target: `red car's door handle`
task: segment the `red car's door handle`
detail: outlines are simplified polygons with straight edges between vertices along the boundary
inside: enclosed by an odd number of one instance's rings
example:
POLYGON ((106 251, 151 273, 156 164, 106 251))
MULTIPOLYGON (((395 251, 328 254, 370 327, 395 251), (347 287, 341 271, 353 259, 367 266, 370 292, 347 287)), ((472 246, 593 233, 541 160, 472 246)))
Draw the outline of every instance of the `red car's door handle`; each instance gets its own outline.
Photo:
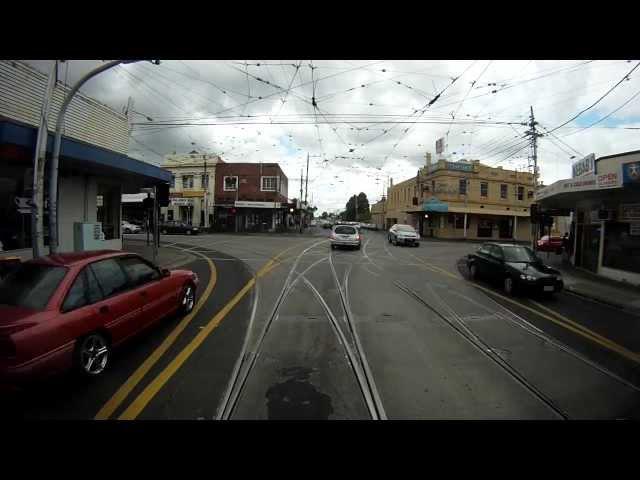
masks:
POLYGON ((105 314, 109 313, 109 307, 105 305, 99 308, 99 311, 101 314, 105 314))

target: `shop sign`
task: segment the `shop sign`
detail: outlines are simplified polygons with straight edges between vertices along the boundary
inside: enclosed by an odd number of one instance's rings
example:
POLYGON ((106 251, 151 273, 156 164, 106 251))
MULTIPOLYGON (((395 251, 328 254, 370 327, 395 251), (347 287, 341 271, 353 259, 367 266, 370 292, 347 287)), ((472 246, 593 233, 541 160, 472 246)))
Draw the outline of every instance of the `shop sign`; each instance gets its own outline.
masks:
POLYGON ((189 198, 172 198, 171 201, 171 205, 176 206, 192 206, 195 204, 194 203, 193 199, 189 198))
POLYGON ((633 236, 640 236, 640 223, 631 223, 630 226, 629 234, 633 236))
POLYGON ((640 185, 640 162, 630 162, 622 165, 623 175, 623 184, 633 184, 640 185))
POLYGON ((446 169, 449 170, 458 171, 469 172, 473 172, 473 164, 468 163, 456 162, 446 162, 446 169))
POLYGON ((621 186, 620 182, 620 178, 617 172, 608 173, 597 175, 597 188, 601 189, 604 188, 615 188, 621 186))
POLYGON ((638 220, 640 221, 640 203, 636 203, 634 204, 621 204, 620 209, 621 207, 621 220, 625 221, 638 220))
POLYGON ((595 173, 595 155, 592 153, 582 159, 575 162, 572 166, 572 176, 573 178, 585 175, 595 173))
POLYGON ((280 208, 280 202, 268 202, 246 201, 235 201, 235 207, 254 208, 270 208, 268 209, 280 208))

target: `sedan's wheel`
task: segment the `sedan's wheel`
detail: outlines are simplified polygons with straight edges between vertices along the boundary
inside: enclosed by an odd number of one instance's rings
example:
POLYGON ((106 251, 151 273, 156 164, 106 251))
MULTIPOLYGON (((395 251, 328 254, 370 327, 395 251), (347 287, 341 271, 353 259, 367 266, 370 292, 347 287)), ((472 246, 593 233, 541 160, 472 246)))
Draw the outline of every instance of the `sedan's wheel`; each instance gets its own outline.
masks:
POLYGON ((392 243, 391 237, 389 235, 388 237, 388 242, 391 243, 392 243))
POLYGON ((127 234, 131 233, 131 230, 127 228, 125 228, 124 231, 125 234, 127 234))
POLYGON ((195 289, 193 284, 187 284, 183 289, 181 294, 180 301, 180 310, 183 315, 189 314, 193 310, 195 303, 195 289))
POLYGON ((514 283, 512 278, 507 276, 504 280, 504 291, 509 295, 513 295, 514 293, 514 283))
POLYGON ((185 233, 187 234, 185 235, 191 235, 192 231, 191 233, 191 230, 187 230, 185 233))
POLYGON ((105 370, 111 357, 111 347, 109 342, 105 335, 100 333, 92 333, 78 340, 75 355, 75 365, 77 370, 83 375, 91 377, 101 375, 105 370))
POLYGON ((396 246, 398 245, 397 241, 398 240, 394 239, 393 238, 392 243, 395 247, 396 246))
POLYGON ((162 229, 161 232, 163 234, 167 234, 167 230, 166 229, 162 229))
POLYGON ((470 275, 470 276, 472 280, 476 280, 478 277, 477 267, 475 264, 471 264, 470 269, 469 267, 470 275))

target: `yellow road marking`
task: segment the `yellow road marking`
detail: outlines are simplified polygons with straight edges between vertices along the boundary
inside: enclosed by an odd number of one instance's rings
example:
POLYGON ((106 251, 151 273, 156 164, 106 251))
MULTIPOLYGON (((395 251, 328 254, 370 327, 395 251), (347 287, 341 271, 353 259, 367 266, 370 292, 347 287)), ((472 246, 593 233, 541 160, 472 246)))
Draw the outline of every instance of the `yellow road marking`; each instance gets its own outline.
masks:
POLYGON ((196 336, 167 366, 138 396, 120 416, 119 420, 130 420, 135 419, 155 396, 158 392, 201 344, 206 338, 222 321, 233 308, 251 289, 255 285, 256 279, 262 277, 282 263, 278 260, 287 252, 299 246, 299 243, 282 251, 265 263, 247 283, 208 323, 196 336))
POLYGON ((609 344, 612 349, 614 348, 618 351, 624 351, 628 355, 633 356, 636 362, 640 363, 640 355, 629 350, 615 342, 583 326, 550 308, 543 305, 533 300, 529 300, 540 308, 561 319, 573 326, 582 330, 586 333, 596 338, 605 343, 609 344))
POLYGON ((134 372, 103 406, 93 419, 100 420, 109 419, 112 414, 122 403, 153 366, 162 356, 176 340, 203 306, 214 288, 217 281, 217 271, 212 261, 203 255, 201 256, 207 260, 210 271, 210 278, 207 286, 191 313, 184 317, 174 329, 152 353, 134 372))
POLYGON ((206 338, 221 322, 237 303, 248 293, 255 283, 255 277, 252 277, 247 283, 209 322, 196 336, 169 364, 138 396, 120 416, 119 420, 132 420, 136 418, 157 393, 202 343, 206 338))
MULTIPOLYGON (((640 356, 602 336, 552 311, 550 311, 562 318, 555 318, 510 298, 504 296, 494 291, 478 285, 472 282, 473 286, 490 294, 495 295, 509 302, 534 313, 539 316, 567 329, 600 345, 619 354, 624 357, 637 363, 640 363, 640 356)), ((535 302, 537 305, 545 309, 547 308, 535 302)))

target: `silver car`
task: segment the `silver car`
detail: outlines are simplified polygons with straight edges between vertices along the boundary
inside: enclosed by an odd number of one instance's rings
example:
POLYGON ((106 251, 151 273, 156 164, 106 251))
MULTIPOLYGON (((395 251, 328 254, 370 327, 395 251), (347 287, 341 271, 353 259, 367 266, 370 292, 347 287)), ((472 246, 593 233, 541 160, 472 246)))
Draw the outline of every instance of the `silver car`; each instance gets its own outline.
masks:
POLYGON ((361 237, 358 228, 352 225, 337 225, 333 227, 330 237, 331 249, 334 249, 339 246, 348 247, 354 247, 360 250, 361 246, 361 237))
POLYGON ((388 241, 394 245, 402 244, 407 245, 419 246, 420 235, 416 231, 411 225, 399 224, 395 224, 389 229, 388 236, 388 241))

